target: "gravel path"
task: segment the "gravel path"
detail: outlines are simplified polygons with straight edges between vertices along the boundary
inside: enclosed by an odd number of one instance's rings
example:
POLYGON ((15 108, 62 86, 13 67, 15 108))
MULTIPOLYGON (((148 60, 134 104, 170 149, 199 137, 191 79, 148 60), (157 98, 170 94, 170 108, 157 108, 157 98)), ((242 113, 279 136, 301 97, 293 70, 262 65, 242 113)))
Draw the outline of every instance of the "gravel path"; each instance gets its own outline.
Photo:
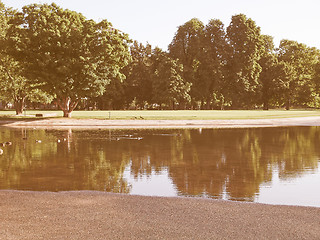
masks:
POLYGON ((168 198, 135 196, 95 192, 62 192, 58 193, 36 192, 0 191, 0 239, 146 239, 320 239, 320 208, 288 206, 279 206, 194 198, 168 198))

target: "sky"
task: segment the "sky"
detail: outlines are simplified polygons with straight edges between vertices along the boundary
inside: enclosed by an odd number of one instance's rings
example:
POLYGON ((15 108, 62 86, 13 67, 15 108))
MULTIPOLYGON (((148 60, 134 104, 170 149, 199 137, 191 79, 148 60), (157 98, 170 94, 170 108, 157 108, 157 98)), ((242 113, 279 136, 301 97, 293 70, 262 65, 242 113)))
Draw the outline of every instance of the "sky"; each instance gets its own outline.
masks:
POLYGON ((116 28, 128 34, 130 38, 144 44, 149 43, 154 47, 158 46, 165 51, 172 40, 179 26, 193 18, 198 18, 206 25, 210 19, 220 19, 224 24, 226 28, 229 24, 232 16, 238 14, 242 13, 256 22, 261 29, 262 34, 266 34, 272 36, 277 47, 281 39, 287 39, 297 41, 306 45, 320 49, 320 13, 319 15, 320 4, 320 0, 212 0, 163 0, 159 1, 147 0, 48 0, 0 0, 8 7, 12 7, 20 10, 22 6, 34 3, 50 3, 54 2, 61 7, 80 12, 89 19, 93 19, 99 21, 106 18, 116 28))

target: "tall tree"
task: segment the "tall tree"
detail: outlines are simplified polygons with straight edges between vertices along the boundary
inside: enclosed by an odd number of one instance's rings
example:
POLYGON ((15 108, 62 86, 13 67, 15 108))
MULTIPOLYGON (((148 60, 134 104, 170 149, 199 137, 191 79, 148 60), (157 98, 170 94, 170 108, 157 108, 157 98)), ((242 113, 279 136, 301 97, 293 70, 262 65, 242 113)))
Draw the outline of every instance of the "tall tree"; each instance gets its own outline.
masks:
POLYGON ((299 43, 295 41, 287 40, 282 40, 279 47, 278 52, 278 58, 281 63, 286 66, 287 72, 287 76, 284 76, 283 81, 283 100, 285 104, 287 110, 289 110, 292 104, 305 104, 307 105, 310 101, 314 102, 313 95, 314 89, 314 85, 312 80, 314 75, 315 66, 318 61, 319 57, 319 51, 315 48, 308 47, 304 44, 299 43))
POLYGON ((7 53, 8 49, 6 43, 7 38, 6 38, 9 25, 8 23, 13 16, 16 12, 10 8, 6 8, 0 1, 0 68, 0 99, 9 102, 13 102, 17 115, 22 114, 26 99, 37 102, 39 101, 43 101, 43 103, 48 103, 53 99, 49 97, 51 96, 46 96, 43 92, 37 89, 35 85, 31 84, 27 78, 23 76, 24 65, 11 57, 7 53))
POLYGON ((5 36, 7 27, 7 10, 4 4, 0 1, 0 36, 3 37, 5 36))
POLYGON ((282 78, 284 70, 283 68, 284 66, 279 63, 276 55, 275 48, 272 37, 267 35, 262 35, 263 44, 262 47, 262 53, 261 57, 259 61, 259 65, 261 66, 262 70, 259 77, 259 84, 258 91, 259 89, 258 95, 259 99, 258 103, 263 105, 263 110, 268 110, 271 103, 275 101, 276 95, 277 97, 280 89, 281 89, 281 85, 280 78, 282 78))
POLYGON ((199 68, 201 64, 200 60, 203 53, 203 44, 202 44, 204 36, 204 24, 199 20, 194 18, 178 28, 173 40, 169 46, 169 50, 170 56, 174 59, 179 59, 184 66, 183 71, 183 77, 186 82, 192 83, 191 94, 193 102, 198 101, 202 99, 202 74, 199 68))
POLYGON ((16 59, 22 62, 26 66, 24 74, 46 92, 55 96, 58 104, 64 112, 64 117, 71 117, 71 113, 75 108, 81 98, 88 97, 94 97, 103 94, 106 86, 110 81, 110 79, 117 78, 123 79, 124 75, 119 70, 127 65, 130 58, 128 47, 129 40, 127 35, 120 32, 112 27, 111 23, 105 20, 97 23, 92 20, 88 20, 82 15, 76 12, 62 9, 55 4, 33 4, 28 6, 23 7, 22 12, 15 15, 11 22, 11 26, 8 31, 10 39, 11 55, 16 59))
POLYGON ((124 90, 124 82, 123 82, 119 79, 112 79, 108 85, 107 84, 106 89, 103 95, 93 99, 94 101, 98 103, 98 109, 111 109, 116 110, 125 108, 124 107, 126 98, 124 90))
POLYGON ((320 107, 320 57, 319 55, 318 61, 315 65, 315 69, 313 79, 312 78, 315 88, 314 96, 315 98, 315 102, 314 106, 318 108, 320 107))
POLYGON ((203 71, 201 84, 202 83, 203 87, 201 87, 203 97, 207 105, 207 109, 209 109, 211 104, 216 104, 219 102, 220 107, 223 109, 224 105, 224 100, 225 90, 224 92, 225 75, 226 55, 228 47, 226 39, 226 34, 223 23, 217 19, 213 19, 205 26, 205 30, 203 43, 203 53, 201 57, 201 62, 200 69, 203 71))
POLYGON ((128 66, 123 69, 126 75, 126 80, 124 81, 124 85, 126 102, 129 104, 134 100, 136 101, 138 105, 144 106, 145 103, 151 103, 152 99, 152 89, 151 70, 150 68, 152 63, 151 60, 152 52, 152 48, 150 44, 144 45, 135 41, 130 48, 132 60, 128 66))
POLYGON ((232 16, 231 24, 227 27, 227 39, 230 46, 230 51, 228 54, 228 61, 227 65, 228 69, 228 77, 227 75, 229 97, 232 101, 232 105, 236 108, 241 107, 252 107, 255 103, 256 95, 256 91, 259 84, 258 80, 261 69, 259 62, 261 55, 261 48, 262 42, 260 31, 260 29, 252 19, 248 18, 242 14, 232 16))
POLYGON ((153 62, 152 68, 153 68, 152 87, 153 102, 157 103, 160 105, 163 103, 170 107, 171 109, 175 109, 178 104, 182 105, 182 109, 191 100, 189 95, 191 83, 185 82, 182 77, 183 69, 183 65, 178 62, 178 60, 174 60, 167 56, 167 53, 165 53, 158 48, 156 48, 152 56, 153 62))
POLYGON ((23 67, 19 62, 5 55, 1 56, 0 63, 0 73, 1 71, 0 80, 0 99, 5 101, 14 103, 15 110, 17 115, 21 115, 25 106, 27 100, 33 102, 50 103, 53 99, 52 95, 45 94, 42 90, 37 88, 37 85, 31 83, 28 79, 23 76, 22 71, 23 67))

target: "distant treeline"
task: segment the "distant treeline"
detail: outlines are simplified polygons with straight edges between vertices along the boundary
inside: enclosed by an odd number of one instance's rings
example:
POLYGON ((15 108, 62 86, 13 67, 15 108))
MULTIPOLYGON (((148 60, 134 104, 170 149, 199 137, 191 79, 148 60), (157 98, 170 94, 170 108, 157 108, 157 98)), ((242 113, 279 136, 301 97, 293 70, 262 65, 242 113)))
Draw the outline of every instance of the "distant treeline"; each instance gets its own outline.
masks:
POLYGON ((130 40, 128 35, 116 29, 106 20, 99 22, 87 19, 79 13, 61 8, 54 4, 34 4, 24 7, 21 12, 6 7, 0 2, 0 38, 1 43, 0 74, 0 96, 3 100, 15 103, 17 114, 21 113, 26 100, 30 102, 57 103, 67 118, 76 107, 84 107, 89 104, 100 109, 126 109, 130 108, 143 109, 147 108, 166 109, 249 109, 277 107, 284 107, 289 110, 291 106, 308 107, 320 107, 320 50, 289 40, 282 40, 279 47, 275 48, 272 36, 262 35, 260 29, 253 20, 242 14, 233 16, 230 25, 226 28, 219 19, 210 20, 206 26, 199 19, 192 19, 179 27, 167 51, 130 40))

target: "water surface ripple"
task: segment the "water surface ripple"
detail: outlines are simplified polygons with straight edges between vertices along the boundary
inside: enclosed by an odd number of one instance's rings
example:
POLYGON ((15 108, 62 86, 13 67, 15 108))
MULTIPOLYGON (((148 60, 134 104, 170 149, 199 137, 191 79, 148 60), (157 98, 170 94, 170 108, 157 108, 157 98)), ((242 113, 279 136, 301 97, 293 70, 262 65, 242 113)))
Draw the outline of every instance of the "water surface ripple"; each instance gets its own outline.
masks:
POLYGON ((0 128, 0 143, 11 142, 2 145, 3 153, 0 157, 0 189, 48 191, 91 190, 155 196, 191 196, 243 201, 263 202, 264 203, 315 206, 320 207, 320 193, 319 189, 320 177, 320 127, 279 127, 273 128, 213 129, 148 129, 124 130, 104 129, 88 130, 78 129, 60 130, 0 128))

